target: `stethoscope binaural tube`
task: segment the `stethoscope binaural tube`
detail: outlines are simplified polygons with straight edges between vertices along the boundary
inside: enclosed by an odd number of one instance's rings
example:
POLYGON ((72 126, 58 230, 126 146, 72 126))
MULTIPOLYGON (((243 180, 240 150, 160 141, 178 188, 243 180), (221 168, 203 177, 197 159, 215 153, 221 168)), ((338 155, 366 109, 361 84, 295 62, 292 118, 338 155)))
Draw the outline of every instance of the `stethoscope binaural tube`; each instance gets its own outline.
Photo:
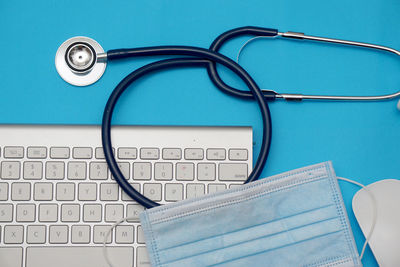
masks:
MULTIPOLYGON (((329 38, 306 35, 304 33, 294 32, 286 32, 282 33, 275 29, 248 26, 233 29, 222 34, 216 38, 209 48, 211 51, 218 52, 219 50, 225 42, 239 36, 248 35, 258 37, 277 37, 301 40, 306 40, 331 43, 339 44, 379 50, 392 53, 396 55, 400 56, 400 51, 394 49, 389 47, 360 42, 329 38)), ((315 100, 348 101, 377 101, 388 100, 400 97, 400 91, 391 94, 370 96, 351 96, 329 95, 305 95, 301 94, 279 93, 272 90, 262 90, 263 94, 267 101, 278 99, 284 99, 288 101, 315 100)), ((210 78, 217 87, 226 92, 232 95, 244 98, 253 98, 251 92, 236 89, 226 84, 220 77, 217 71, 215 62, 209 62, 208 71, 210 78)), ((400 111, 400 100, 397 107, 400 111)))

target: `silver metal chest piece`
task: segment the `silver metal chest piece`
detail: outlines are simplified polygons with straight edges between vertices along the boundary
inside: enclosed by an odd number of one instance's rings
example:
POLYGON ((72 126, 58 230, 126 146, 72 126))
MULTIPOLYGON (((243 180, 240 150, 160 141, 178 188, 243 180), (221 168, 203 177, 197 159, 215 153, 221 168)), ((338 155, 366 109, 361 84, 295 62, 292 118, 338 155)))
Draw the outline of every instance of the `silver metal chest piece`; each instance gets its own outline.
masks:
POLYGON ((58 48, 55 59, 55 63, 57 71, 64 80, 69 83, 76 86, 86 86, 94 83, 101 78, 105 70, 107 63, 106 58, 106 54, 101 46, 93 39, 87 37, 77 36, 79 37, 74 37, 67 40, 58 48))

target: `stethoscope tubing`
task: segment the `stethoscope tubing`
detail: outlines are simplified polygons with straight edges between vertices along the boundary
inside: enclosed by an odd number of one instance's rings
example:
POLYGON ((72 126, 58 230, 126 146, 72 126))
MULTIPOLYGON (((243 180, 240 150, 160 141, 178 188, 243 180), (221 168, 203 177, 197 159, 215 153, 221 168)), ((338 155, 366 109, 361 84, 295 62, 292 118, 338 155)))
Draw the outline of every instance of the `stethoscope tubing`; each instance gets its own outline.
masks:
POLYGON ((207 67, 210 61, 214 61, 225 66, 231 70, 241 78, 249 88, 260 108, 263 126, 263 132, 260 153, 253 169, 245 183, 256 180, 260 175, 264 167, 270 149, 272 129, 270 112, 264 96, 258 86, 247 72, 235 62, 228 58, 220 54, 207 49, 185 46, 160 46, 154 47, 110 50, 106 53, 109 60, 114 60, 132 57, 143 56, 178 55, 191 56, 187 58, 175 58, 153 62, 142 67, 134 71, 124 78, 116 87, 111 94, 104 110, 102 124, 102 143, 106 161, 114 178, 128 196, 142 205, 147 208, 158 206, 159 204, 149 199, 134 189, 124 177, 114 157, 112 148, 111 135, 111 127, 112 115, 117 102, 121 95, 133 82, 146 75, 158 71, 173 68, 191 67, 202 66, 207 67))
POLYGON ((115 179, 125 192, 132 198, 147 208, 160 205, 145 197, 135 190, 124 178, 116 162, 112 152, 111 135, 111 122, 113 110, 120 96, 134 81, 147 74, 168 68, 195 67, 206 66, 209 77, 216 87, 225 93, 243 99, 255 99, 259 105, 263 119, 263 139, 260 153, 253 170, 246 182, 256 181, 264 166, 269 152, 271 137, 271 121, 269 109, 265 101, 271 101, 278 99, 292 100, 296 101, 309 99, 314 100, 357 101, 375 101, 392 99, 400 96, 400 91, 392 94, 373 96, 345 96, 323 95, 309 95, 278 93, 272 90, 261 90, 246 71, 230 59, 218 53, 224 43, 238 36, 249 35, 260 37, 277 37, 333 43, 376 49, 400 55, 400 52, 388 47, 337 39, 309 36, 302 33, 291 32, 281 33, 274 29, 250 26, 237 28, 223 33, 214 40, 209 49, 185 46, 161 46, 140 48, 108 50, 106 58, 110 61, 125 58, 145 56, 165 56, 171 55, 188 56, 188 58, 176 58, 158 61, 144 66, 134 71, 121 81, 112 93, 107 103, 103 116, 102 139, 106 160, 115 179), (218 74, 216 66, 217 63, 228 67, 244 81, 251 91, 247 91, 234 88, 225 83, 218 74))

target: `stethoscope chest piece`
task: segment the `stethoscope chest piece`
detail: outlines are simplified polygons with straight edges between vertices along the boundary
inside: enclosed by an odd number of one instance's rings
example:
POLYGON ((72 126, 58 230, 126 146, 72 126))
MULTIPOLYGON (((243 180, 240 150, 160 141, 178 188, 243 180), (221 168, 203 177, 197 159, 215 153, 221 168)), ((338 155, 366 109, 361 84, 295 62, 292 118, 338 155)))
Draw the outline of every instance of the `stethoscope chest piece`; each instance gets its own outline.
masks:
POLYGON ((74 37, 67 40, 58 48, 55 59, 55 63, 57 71, 64 80, 69 83, 76 86, 86 86, 94 83, 101 78, 107 65, 106 56, 102 47, 94 40, 90 38, 78 36, 79 37, 74 37))

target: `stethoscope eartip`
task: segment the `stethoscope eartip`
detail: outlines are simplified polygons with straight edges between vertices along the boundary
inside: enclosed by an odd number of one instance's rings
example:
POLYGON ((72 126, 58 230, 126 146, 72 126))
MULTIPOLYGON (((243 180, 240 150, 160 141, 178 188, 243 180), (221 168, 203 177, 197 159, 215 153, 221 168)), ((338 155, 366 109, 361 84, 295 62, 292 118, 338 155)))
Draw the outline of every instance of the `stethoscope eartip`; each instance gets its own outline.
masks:
POLYGON ((55 61, 56 68, 60 76, 67 82, 73 85, 80 86, 86 86, 94 83, 101 78, 105 70, 107 62, 106 61, 106 56, 102 47, 93 39, 87 37, 77 36, 69 39, 60 45, 57 51, 55 61))
POLYGON ((397 104, 397 108, 400 112, 400 99, 397 104))

